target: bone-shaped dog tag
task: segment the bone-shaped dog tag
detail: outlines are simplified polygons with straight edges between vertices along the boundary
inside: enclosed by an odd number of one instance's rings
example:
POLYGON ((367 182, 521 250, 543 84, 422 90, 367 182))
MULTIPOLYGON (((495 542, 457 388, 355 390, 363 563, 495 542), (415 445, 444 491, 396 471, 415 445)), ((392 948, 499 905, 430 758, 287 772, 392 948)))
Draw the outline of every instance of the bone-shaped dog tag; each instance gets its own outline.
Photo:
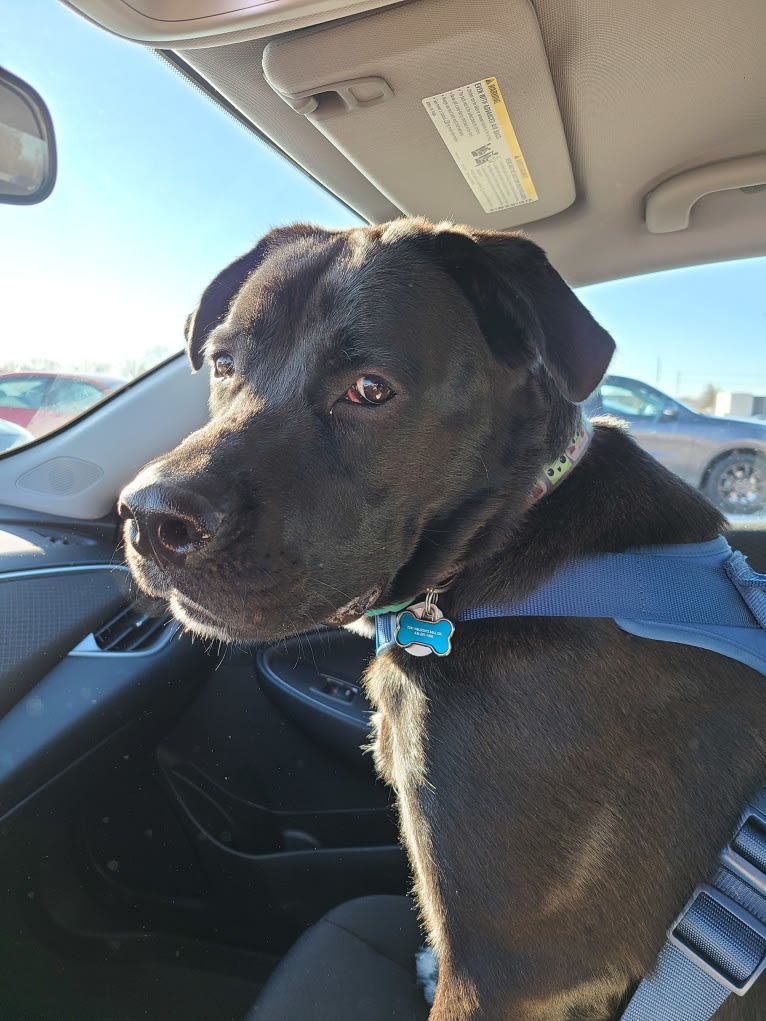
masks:
POLYGON ((451 651, 451 639, 455 629, 453 623, 444 617, 443 613, 434 605, 429 606, 424 602, 413 605, 398 614, 396 631, 394 636, 396 643, 410 655, 423 656, 434 654, 441 656, 449 655, 451 651), (428 608, 430 620, 424 617, 428 608))

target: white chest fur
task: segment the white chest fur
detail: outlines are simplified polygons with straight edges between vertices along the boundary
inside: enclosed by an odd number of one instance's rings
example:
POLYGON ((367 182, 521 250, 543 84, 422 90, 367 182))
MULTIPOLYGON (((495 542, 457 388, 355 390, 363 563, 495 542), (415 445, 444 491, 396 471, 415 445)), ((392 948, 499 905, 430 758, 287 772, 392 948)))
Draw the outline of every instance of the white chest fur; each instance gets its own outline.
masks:
POLYGON ((375 659, 368 669, 365 678, 367 694, 375 709, 371 747, 378 772, 397 792, 402 839, 408 852, 415 875, 417 897, 432 945, 438 950, 442 943, 443 921, 442 900, 435 881, 434 869, 425 865, 434 859, 428 807, 438 795, 428 776, 427 720, 428 714, 428 700, 422 689, 403 671, 394 664, 390 655, 385 654, 375 659))

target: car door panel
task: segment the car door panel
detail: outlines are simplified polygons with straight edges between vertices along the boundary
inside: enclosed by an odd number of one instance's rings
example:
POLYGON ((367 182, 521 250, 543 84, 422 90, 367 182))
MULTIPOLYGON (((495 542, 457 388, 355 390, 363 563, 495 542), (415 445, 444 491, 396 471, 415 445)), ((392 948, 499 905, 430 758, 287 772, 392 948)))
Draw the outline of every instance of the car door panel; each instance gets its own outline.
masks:
POLYGON ((346 632, 326 629, 259 650, 256 655, 256 662, 262 687, 276 705, 299 726, 352 761, 358 762, 360 746, 369 738, 371 707, 362 690, 361 679, 364 669, 374 653, 373 641, 346 632))
MULTIPOLYGON (((77 931, 86 893, 100 904, 98 939, 124 924, 238 940, 264 953, 281 953, 315 918, 348 896, 406 891, 409 873, 389 789, 375 778, 371 756, 362 751, 369 726, 369 709, 358 682, 373 645, 345 632, 325 631, 260 650, 226 650, 194 640, 165 617, 145 641, 134 591, 119 551, 116 519, 83 522, 0 508, 0 587, 3 699, 0 720, 0 812, 9 849, 23 837, 25 819, 55 802, 57 824, 71 829, 84 889, 71 897, 57 923, 77 931), (124 631, 139 644, 121 652, 124 631), (353 704, 342 697, 341 688, 354 691, 353 704)), ((57 897, 45 909, 63 911, 57 897)))
POLYGON ((264 676, 263 662, 274 672, 295 668, 310 690, 312 670, 319 685, 330 671, 358 681, 372 644, 347 633, 330 631, 280 643, 270 649, 230 651, 218 658, 199 694, 157 749, 163 783, 197 851, 208 885, 205 912, 239 934, 250 920, 247 941, 259 950, 280 953, 329 907, 351 897, 375 893, 404 893, 410 872, 400 844, 392 791, 375 777, 371 756, 362 750, 369 727, 359 720, 339 735, 320 702, 314 706, 296 697, 300 707, 294 711, 284 690, 275 699, 273 680, 264 676), (268 925, 253 925, 252 918, 268 919, 268 925))
POLYGON ((0 649, 0 713, 10 711, 21 698, 33 689, 79 641, 111 615, 128 599, 129 584, 126 575, 109 567, 94 565, 85 567, 62 567, 0 574, 0 616, 2 620, 2 645, 0 649))
POLYGON ((47 521, 34 514, 19 520, 17 512, 0 509, 0 818, 5 817, 19 804, 152 705, 157 713, 166 693, 189 701, 205 654, 188 639, 177 641, 177 626, 135 610, 136 596, 126 567, 115 553, 116 524, 113 519, 105 522, 47 521))
MULTIPOLYGON (((145 753, 118 757, 112 767, 83 777, 76 790, 77 854, 85 861, 88 892, 102 905, 120 905, 120 925, 156 927, 234 942, 267 954, 282 954, 306 927, 333 905, 356 895, 407 892, 410 871, 400 846, 391 790, 375 779, 371 758, 358 747, 354 760, 294 722, 278 708, 264 689, 253 655, 247 650, 220 650, 216 647, 207 654, 207 675, 192 700, 145 753)), ((73 905, 65 925, 77 926, 77 915, 73 905)))
POLYGON ((202 654, 188 638, 177 641, 175 630, 167 633, 160 647, 143 654, 111 653, 80 655, 75 652, 65 656, 25 695, 0 720, 0 820, 6 819, 26 799, 65 773, 74 765, 117 734, 124 727, 150 713, 153 720, 158 721, 179 710, 193 692, 202 654))

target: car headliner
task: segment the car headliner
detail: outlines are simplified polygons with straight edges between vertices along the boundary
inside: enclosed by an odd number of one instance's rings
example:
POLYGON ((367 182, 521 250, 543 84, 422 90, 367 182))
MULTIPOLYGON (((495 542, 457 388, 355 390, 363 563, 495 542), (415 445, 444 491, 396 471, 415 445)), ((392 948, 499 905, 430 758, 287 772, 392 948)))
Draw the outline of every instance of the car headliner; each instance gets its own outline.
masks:
MULTIPOLYGON (((766 249, 766 65, 762 54, 766 33, 766 5, 760 0, 738 0, 726 6, 715 0, 535 0, 533 7, 527 0, 474 0, 463 5, 459 26, 468 48, 477 46, 483 31, 502 35, 513 59, 530 60, 528 52, 515 53, 514 17, 534 13, 556 94, 574 174, 576 198, 567 209, 524 227, 574 286, 677 266, 765 253, 766 249), (658 235, 646 229, 645 197, 660 183, 691 169, 757 155, 764 157, 749 186, 708 194, 693 206, 687 229, 658 235)), ((357 168, 369 164, 370 150, 361 141, 347 159, 309 119, 291 109, 266 81, 262 67, 263 50, 278 29, 273 10, 267 18, 251 13, 212 33, 209 19, 200 17, 196 31, 186 29, 169 56, 224 100, 287 155, 369 220, 378 221, 423 210, 398 208, 386 197, 396 193, 395 180, 370 180, 357 168)), ((134 38, 172 41, 173 27, 146 29, 150 21, 122 0, 69 0, 93 19, 134 38), (124 14, 131 7, 133 22, 124 14)), ((390 31, 381 31, 380 17, 397 13, 393 7, 365 19, 385 70, 386 59, 395 53, 398 68, 411 66, 413 75, 424 50, 390 31)), ((308 16, 283 22, 282 31, 377 5, 371 1, 353 4, 307 4, 308 16)), ((408 6, 422 13, 424 33, 437 45, 448 30, 441 21, 444 0, 411 0, 408 6)), ((400 174, 422 174, 423 195, 428 189, 428 168, 418 168, 403 147, 395 163, 400 174)), ((534 144, 534 131, 548 131, 548 121, 541 116, 521 140, 523 148, 534 144)), ((477 78, 494 73, 476 52, 477 78)), ((202 0, 194 6, 204 13, 210 4, 202 0)), ((442 216, 452 215, 446 200, 442 216)), ((323 37, 316 37, 318 59, 323 37)))

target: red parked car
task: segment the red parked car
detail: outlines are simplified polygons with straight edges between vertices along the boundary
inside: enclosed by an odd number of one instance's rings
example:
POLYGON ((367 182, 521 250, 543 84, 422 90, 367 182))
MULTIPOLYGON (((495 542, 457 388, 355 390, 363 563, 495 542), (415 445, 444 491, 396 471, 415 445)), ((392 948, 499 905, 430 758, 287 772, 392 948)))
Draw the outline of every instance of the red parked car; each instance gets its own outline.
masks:
POLYGON ((122 387, 128 381, 122 378, 91 374, 72 374, 49 371, 20 371, 0 374, 0 417, 26 428, 35 437, 45 435, 65 424, 122 387))

